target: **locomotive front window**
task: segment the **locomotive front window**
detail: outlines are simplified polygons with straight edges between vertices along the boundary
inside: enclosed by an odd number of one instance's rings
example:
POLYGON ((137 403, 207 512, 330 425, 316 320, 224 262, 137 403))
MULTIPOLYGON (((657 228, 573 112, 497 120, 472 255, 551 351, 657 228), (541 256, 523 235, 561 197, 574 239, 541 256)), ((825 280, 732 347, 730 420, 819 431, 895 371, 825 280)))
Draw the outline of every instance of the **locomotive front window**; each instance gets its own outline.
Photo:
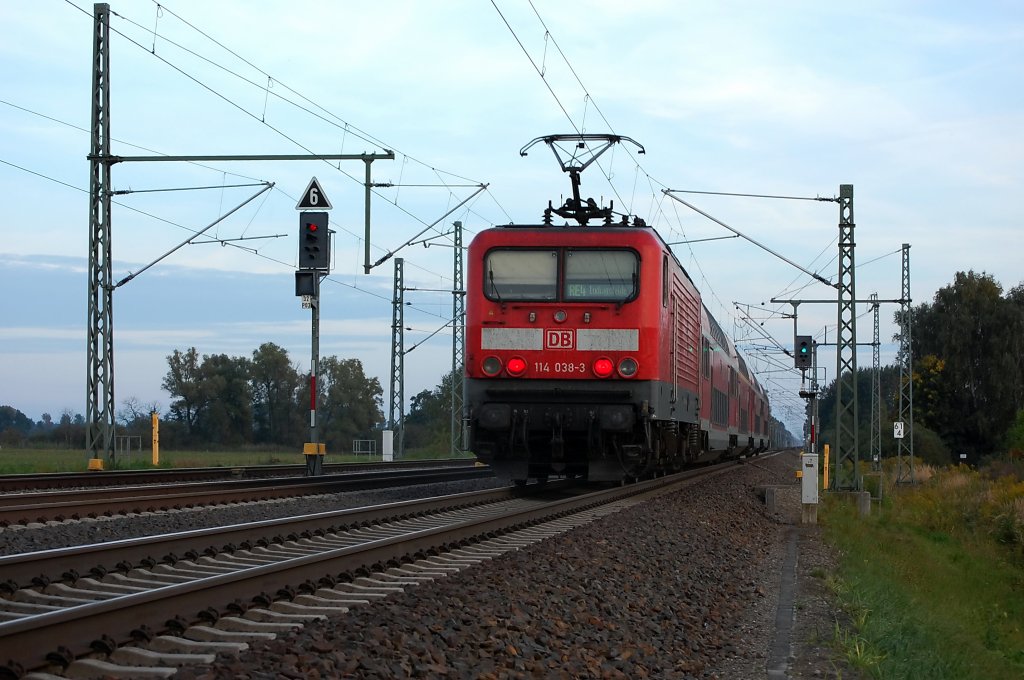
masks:
POLYGON ((553 301, 557 299, 558 263, 558 254, 556 250, 548 250, 504 249, 487 252, 484 264, 484 288, 487 298, 501 302, 513 300, 524 301, 528 300, 553 301))
POLYGON ((636 252, 631 250, 568 250, 565 257, 564 300, 601 301, 623 302, 632 299, 637 293, 639 260, 636 252))

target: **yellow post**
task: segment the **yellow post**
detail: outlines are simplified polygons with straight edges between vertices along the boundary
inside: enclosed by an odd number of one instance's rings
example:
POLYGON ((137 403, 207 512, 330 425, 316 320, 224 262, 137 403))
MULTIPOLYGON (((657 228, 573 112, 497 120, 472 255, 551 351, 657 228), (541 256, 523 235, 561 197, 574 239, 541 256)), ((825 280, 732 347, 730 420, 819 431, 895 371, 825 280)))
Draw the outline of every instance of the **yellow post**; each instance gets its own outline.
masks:
POLYGON ((823 489, 828 490, 829 488, 829 445, 825 444, 823 447, 824 464, 823 462, 823 489))
POLYGON ((325 450, 325 443, 313 442, 305 442, 303 446, 303 452, 306 463, 306 476, 318 476, 322 474, 323 462, 325 450))
POLYGON ((159 466, 159 421, 157 412, 151 412, 152 434, 152 462, 153 466, 159 466))

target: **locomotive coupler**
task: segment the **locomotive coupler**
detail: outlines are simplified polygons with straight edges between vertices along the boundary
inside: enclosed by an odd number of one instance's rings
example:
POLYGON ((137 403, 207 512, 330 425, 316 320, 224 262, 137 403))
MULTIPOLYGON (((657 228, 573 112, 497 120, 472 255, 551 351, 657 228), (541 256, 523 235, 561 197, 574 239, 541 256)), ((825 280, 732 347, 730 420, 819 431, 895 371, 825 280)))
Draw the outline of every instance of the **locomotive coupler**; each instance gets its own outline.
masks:
POLYGON ((517 440, 521 440, 522 450, 529 457, 529 445, 528 432, 529 410, 524 408, 521 413, 519 410, 513 410, 512 414, 509 434, 510 442, 510 450, 514 452, 516 451, 517 440))

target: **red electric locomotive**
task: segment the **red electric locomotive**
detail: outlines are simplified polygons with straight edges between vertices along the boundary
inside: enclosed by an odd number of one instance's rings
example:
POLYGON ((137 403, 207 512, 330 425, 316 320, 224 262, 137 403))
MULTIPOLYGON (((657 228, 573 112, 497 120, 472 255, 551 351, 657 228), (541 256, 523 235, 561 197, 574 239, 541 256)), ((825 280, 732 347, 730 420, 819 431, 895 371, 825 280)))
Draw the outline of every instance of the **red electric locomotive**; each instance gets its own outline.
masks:
POLYGON ((466 318, 466 404, 471 449, 479 459, 518 482, 560 474, 594 481, 613 481, 679 469, 689 463, 758 452, 768 447, 769 410, 766 395, 715 320, 702 305, 699 291, 658 233, 638 218, 614 218, 612 210, 579 198, 579 174, 612 144, 632 140, 617 135, 581 135, 544 136, 525 146, 521 153, 540 140, 548 144, 572 180, 573 195, 562 207, 546 209, 543 225, 507 225, 479 232, 469 247, 466 318), (559 142, 567 141, 578 151, 598 142, 586 161, 564 160, 559 142), (554 215, 575 222, 555 226, 554 215))

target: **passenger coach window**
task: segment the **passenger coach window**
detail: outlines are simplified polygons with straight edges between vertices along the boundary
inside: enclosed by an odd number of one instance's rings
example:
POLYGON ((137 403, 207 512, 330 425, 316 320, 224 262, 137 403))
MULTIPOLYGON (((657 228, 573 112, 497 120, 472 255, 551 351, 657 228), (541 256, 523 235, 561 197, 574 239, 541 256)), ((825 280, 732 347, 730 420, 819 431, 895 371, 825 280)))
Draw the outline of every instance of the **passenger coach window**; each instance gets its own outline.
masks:
POLYGON ((557 273, 558 259, 556 250, 493 250, 487 253, 484 264, 484 290, 487 297, 495 301, 526 300, 556 300, 557 292, 557 273))
POLYGON ((564 280, 564 299, 571 301, 581 300, 606 301, 626 301, 633 298, 637 294, 639 260, 636 252, 629 250, 570 250, 566 252, 564 280))

